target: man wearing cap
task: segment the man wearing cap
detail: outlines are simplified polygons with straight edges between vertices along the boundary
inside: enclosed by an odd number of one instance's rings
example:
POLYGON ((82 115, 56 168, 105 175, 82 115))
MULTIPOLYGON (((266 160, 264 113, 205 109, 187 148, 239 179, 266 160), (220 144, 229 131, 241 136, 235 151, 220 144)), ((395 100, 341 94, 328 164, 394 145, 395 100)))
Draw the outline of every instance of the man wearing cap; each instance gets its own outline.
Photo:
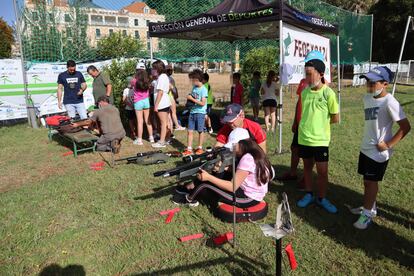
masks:
POLYGON ((96 104, 99 97, 104 96, 108 97, 110 103, 112 104, 114 103, 114 99, 112 93, 112 85, 109 77, 104 73, 99 71, 94 65, 90 65, 87 69, 88 74, 93 77, 94 81, 93 82, 93 94, 95 102, 96 104))
POLYGON ((367 80, 367 93, 364 97, 364 109, 365 115, 364 134, 361 146, 358 165, 358 173, 363 175, 364 185, 364 197, 363 206, 351 209, 352 214, 361 215, 354 225, 357 229, 366 229, 372 221, 372 218, 376 216, 376 198, 378 191, 378 182, 382 180, 387 167, 388 161, 392 154, 395 146, 410 130, 410 124, 404 113, 400 104, 392 95, 387 93, 386 89, 388 85, 393 79, 393 74, 389 68, 383 66, 374 68, 369 72, 361 76, 367 80), (392 129, 394 121, 398 123, 399 128, 393 136, 392 129))
POLYGON ((337 209, 326 197, 328 181, 328 168, 329 154, 330 132, 330 124, 339 122, 339 110, 336 95, 325 83, 324 75, 325 71, 324 57, 322 53, 315 51, 311 51, 307 56, 305 60, 305 70, 308 87, 301 92, 302 114, 298 131, 299 157, 303 159, 304 163, 304 180, 306 195, 297 203, 298 207, 304 208, 314 202, 330 213, 336 213, 337 209), (314 197, 312 190, 312 175, 313 167, 316 162, 317 176, 318 195, 314 197))
POLYGON ((216 147, 221 147, 226 144, 229 140, 229 135, 233 129, 238 128, 242 128, 247 129, 250 135, 263 150, 266 154, 266 135, 265 133, 259 124, 246 118, 243 109, 241 105, 237 104, 231 104, 226 107, 221 120, 224 125, 219 131, 217 135, 216 142, 216 147))

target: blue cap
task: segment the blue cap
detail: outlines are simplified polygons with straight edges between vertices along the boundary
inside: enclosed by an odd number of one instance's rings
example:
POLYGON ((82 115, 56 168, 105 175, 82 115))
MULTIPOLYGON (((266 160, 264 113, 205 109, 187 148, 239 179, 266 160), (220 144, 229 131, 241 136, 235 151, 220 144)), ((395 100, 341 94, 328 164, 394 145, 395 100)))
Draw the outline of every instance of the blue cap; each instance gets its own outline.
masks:
POLYGON ((304 62, 308 62, 308 61, 316 59, 317 60, 319 60, 323 62, 325 61, 325 57, 324 56, 320 51, 314 50, 310 52, 306 55, 304 62))
POLYGON ((394 75, 394 74, 388 67, 384 66, 380 66, 372 69, 367 73, 360 76, 360 78, 364 78, 371 82, 384 81, 388 82, 388 83, 392 82, 394 75))

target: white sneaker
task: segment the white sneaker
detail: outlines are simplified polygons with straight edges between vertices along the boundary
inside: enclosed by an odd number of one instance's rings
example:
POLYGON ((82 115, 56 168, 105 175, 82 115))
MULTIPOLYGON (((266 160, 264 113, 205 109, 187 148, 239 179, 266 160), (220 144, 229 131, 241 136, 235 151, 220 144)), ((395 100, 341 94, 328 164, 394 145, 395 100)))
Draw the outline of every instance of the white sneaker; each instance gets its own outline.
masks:
MULTIPOLYGON (((363 211, 363 206, 359 206, 361 207, 357 207, 355 208, 349 209, 352 214, 357 215, 361 215, 363 211)), ((377 215, 377 209, 375 205, 374 204, 374 208, 371 211, 372 217, 376 217, 377 215)))
POLYGON ((213 134, 213 128, 211 127, 209 131, 210 134, 213 134))
POLYGON ((372 217, 369 216, 363 213, 362 213, 359 218, 353 225, 354 227, 358 229, 363 230, 367 229, 368 227, 372 222, 372 217))
POLYGON ((143 145, 142 139, 135 139, 133 142, 134 145, 143 145))
POLYGON ((152 146, 154 148, 165 148, 166 146, 166 144, 165 143, 157 142, 158 143, 153 143, 152 146))
POLYGON ((174 131, 181 131, 186 130, 186 128, 182 126, 175 128, 174 131))
POLYGON ((155 143, 154 137, 152 136, 149 137, 149 142, 151 143, 155 143))

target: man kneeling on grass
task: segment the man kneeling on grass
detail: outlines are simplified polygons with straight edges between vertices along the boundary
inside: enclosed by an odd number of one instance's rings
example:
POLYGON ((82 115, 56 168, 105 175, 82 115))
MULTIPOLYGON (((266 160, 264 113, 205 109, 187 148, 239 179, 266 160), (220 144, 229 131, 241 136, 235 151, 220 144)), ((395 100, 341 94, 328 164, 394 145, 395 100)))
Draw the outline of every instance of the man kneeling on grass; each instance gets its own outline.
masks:
POLYGON ((378 191, 378 182, 382 180, 386 170, 389 159, 393 152, 393 148, 410 130, 410 124, 403 111, 399 103, 392 95, 387 93, 386 89, 388 85, 393 79, 393 74, 390 69, 385 67, 376 67, 366 74, 361 76, 367 80, 367 93, 364 97, 364 104, 365 118, 364 133, 359 158, 358 169, 358 173, 363 175, 364 183, 364 199, 363 206, 357 208, 351 209, 351 213, 361 215, 354 225, 357 229, 366 229, 372 221, 372 218, 376 216, 376 198, 378 191), (400 127, 394 135, 392 133, 392 126, 395 121, 400 127))
POLYGON ((211 191, 208 199, 217 202, 221 202, 241 208, 246 208, 254 206, 260 203, 265 196, 268 190, 268 184, 274 176, 274 171, 264 152, 256 142, 250 138, 249 132, 245 129, 237 128, 230 133, 229 142, 224 146, 233 150, 233 145, 236 145, 234 149, 236 156, 239 160, 235 174, 235 204, 233 201, 233 181, 231 176, 229 180, 226 176, 220 176, 211 174, 201 169, 196 180, 184 186, 177 186, 176 193, 171 200, 176 204, 187 204, 192 207, 198 206, 200 199, 207 199, 205 191, 211 191))
POLYGON ((101 134, 97 142, 97 151, 110 151, 113 149, 115 153, 119 153, 121 145, 120 142, 125 137, 126 133, 123 127, 118 109, 114 106, 109 103, 109 99, 105 96, 98 97, 97 104, 99 107, 99 109, 94 111, 92 116, 88 119, 84 121, 71 124, 73 127, 90 126, 96 123, 99 125, 99 129, 101 134))

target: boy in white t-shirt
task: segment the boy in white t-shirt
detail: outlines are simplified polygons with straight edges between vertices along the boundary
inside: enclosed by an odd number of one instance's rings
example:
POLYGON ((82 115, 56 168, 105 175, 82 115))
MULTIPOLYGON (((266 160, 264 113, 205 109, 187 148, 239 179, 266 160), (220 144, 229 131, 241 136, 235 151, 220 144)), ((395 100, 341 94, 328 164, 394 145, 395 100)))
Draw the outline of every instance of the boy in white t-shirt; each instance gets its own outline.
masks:
POLYGON ((365 116, 364 135, 361 146, 358 167, 358 173, 364 176, 364 201, 363 206, 357 208, 351 209, 351 213, 360 215, 359 219, 353 225, 358 229, 366 229, 372 221, 372 219, 376 214, 376 199, 378 191, 378 182, 382 180, 387 167, 388 161, 392 154, 394 146, 410 131, 410 124, 403 111, 399 103, 392 95, 387 93, 386 89, 388 85, 393 79, 393 74, 389 68, 383 66, 374 68, 369 72, 361 76, 367 80, 367 93, 364 97, 364 106, 365 116), (392 133, 392 126, 395 121, 400 126, 395 134, 392 133))

